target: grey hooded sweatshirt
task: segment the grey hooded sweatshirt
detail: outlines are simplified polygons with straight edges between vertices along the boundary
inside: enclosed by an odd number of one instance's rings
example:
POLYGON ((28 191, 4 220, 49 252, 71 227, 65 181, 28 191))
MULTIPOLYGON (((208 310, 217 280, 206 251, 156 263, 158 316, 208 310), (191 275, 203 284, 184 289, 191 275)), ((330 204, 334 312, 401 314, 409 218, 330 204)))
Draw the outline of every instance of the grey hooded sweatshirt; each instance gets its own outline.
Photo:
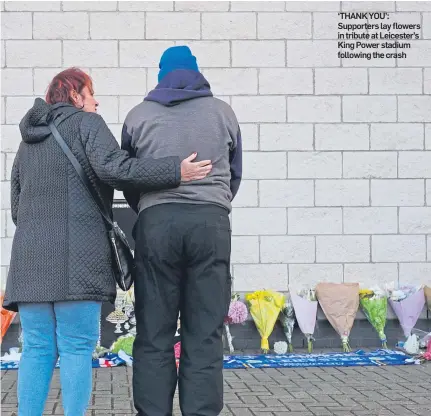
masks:
POLYGON ((122 148, 138 158, 157 158, 167 156, 179 156, 181 160, 187 157, 194 152, 198 152, 195 161, 208 159, 212 161, 213 169, 207 177, 201 180, 183 183, 178 188, 153 192, 126 191, 124 194, 131 207, 137 212, 158 204, 173 203, 212 204, 223 207, 231 212, 231 202, 238 190, 242 174, 242 150, 240 128, 234 112, 227 103, 213 97, 208 82, 201 73, 189 70, 175 70, 164 77, 154 90, 150 92, 143 102, 132 109, 127 116, 122 130, 122 148))

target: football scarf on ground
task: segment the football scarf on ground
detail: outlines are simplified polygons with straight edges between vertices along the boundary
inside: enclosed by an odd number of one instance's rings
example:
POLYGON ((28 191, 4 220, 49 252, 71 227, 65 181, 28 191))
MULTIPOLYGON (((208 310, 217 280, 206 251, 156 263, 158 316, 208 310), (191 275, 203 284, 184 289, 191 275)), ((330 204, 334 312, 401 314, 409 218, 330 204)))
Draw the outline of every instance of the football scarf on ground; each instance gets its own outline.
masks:
MULTIPOLYGON (((400 351, 386 350, 375 350, 377 351, 367 352, 360 350, 349 353, 296 354, 280 355, 230 355, 224 356, 224 369, 271 368, 289 368, 312 367, 337 367, 370 366, 405 365, 416 363, 414 359, 400 351)), ((106 368, 126 365, 126 360, 130 365, 132 361, 131 357, 112 353, 108 353, 102 357, 93 360, 93 368, 106 368)), ((8 360, 2 357, 1 364, 1 370, 16 369, 19 367, 19 360, 8 360)))

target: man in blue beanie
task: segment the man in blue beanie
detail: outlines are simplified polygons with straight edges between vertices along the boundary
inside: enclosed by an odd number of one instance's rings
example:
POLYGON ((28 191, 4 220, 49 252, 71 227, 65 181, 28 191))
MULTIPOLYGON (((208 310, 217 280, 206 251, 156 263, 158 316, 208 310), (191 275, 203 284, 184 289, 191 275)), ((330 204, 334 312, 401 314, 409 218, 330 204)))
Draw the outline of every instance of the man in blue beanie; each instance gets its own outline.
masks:
POLYGON ((231 229, 229 217, 232 208, 231 202, 238 190, 242 174, 242 150, 240 128, 234 112, 229 105, 213 96, 208 82, 200 72, 195 58, 187 46, 176 46, 166 50, 160 59, 159 83, 147 96, 144 101, 131 110, 125 120, 122 135, 122 148, 137 157, 185 156, 196 151, 198 160, 211 159, 213 168, 207 178, 194 182, 183 183, 176 189, 141 194, 137 191, 131 190, 125 193, 126 199, 139 215, 135 228, 136 249, 135 310, 137 322, 137 335, 134 344, 133 382, 134 402, 139 416, 172 416, 174 390, 178 380, 180 405, 183 416, 218 416, 223 409, 223 351, 222 338, 223 324, 231 299, 230 257, 231 249, 231 229), (175 363, 173 346, 179 312, 181 316, 181 354, 178 377, 175 363))

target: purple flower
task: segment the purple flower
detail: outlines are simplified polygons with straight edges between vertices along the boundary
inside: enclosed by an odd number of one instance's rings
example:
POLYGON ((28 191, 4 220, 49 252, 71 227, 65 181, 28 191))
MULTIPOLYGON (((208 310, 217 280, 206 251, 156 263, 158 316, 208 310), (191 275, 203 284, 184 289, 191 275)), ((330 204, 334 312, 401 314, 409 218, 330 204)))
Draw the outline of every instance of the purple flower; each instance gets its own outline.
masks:
POLYGON ((246 305, 242 302, 238 300, 233 300, 235 301, 231 301, 227 318, 225 320, 226 323, 231 324, 239 324, 243 323, 247 319, 248 313, 246 305))

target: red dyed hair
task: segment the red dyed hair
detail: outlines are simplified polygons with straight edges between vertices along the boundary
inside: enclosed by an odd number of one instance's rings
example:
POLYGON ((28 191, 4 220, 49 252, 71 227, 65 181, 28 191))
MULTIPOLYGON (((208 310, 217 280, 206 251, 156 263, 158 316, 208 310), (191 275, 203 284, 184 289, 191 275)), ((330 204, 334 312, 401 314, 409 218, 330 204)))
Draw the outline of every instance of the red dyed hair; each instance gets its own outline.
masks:
POLYGON ((46 96, 46 102, 49 104, 54 104, 60 102, 66 102, 74 105, 71 95, 73 90, 80 94, 85 87, 88 87, 91 93, 93 93, 93 85, 90 76, 78 68, 72 67, 61 72, 54 77, 49 86, 46 96))

